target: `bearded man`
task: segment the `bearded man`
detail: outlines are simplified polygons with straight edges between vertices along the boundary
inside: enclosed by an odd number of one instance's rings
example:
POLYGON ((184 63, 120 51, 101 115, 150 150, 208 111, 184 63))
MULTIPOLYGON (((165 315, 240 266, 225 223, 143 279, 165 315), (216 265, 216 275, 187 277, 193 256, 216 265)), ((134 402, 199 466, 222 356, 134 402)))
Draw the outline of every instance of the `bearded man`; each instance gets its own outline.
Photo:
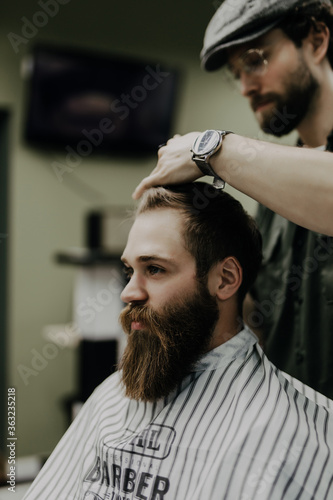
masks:
POLYGON ((149 189, 139 204, 122 259, 129 282, 121 294, 126 305, 120 319, 129 340, 119 370, 97 388, 56 448, 27 494, 24 500, 135 500, 210 500, 231 499, 243 500, 328 499, 333 495, 333 402, 279 371, 265 356, 256 337, 242 322, 241 313, 245 294, 254 281, 261 262, 261 236, 254 222, 235 199, 205 183, 195 183, 176 187, 149 189))
MULTIPOLYGON (((333 399, 333 158, 330 154, 333 150, 333 8, 330 0, 224 0, 207 27, 201 58, 203 67, 209 71, 224 68, 238 84, 240 92, 248 101, 261 128, 267 133, 280 137, 296 129, 299 135, 298 148, 278 145, 239 136, 225 131, 208 130, 200 135, 196 132, 172 138, 159 152, 159 160, 151 175, 141 182, 134 194, 137 199, 150 186, 192 181, 204 174, 214 176, 217 185, 223 186, 223 180, 259 202, 257 221, 263 237, 263 265, 256 283, 245 301, 245 315, 250 326, 256 328, 268 357, 277 367, 333 399)), ((222 116, 221 128, 229 129, 222 116)))

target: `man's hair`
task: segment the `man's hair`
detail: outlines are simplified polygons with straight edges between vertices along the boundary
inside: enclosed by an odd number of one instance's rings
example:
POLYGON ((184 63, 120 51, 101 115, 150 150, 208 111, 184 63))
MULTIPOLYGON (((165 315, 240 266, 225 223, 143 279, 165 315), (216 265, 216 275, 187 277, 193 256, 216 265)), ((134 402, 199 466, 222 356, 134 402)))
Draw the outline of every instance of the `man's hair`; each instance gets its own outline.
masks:
POLYGON ((250 287, 254 282, 260 267, 262 258, 262 242, 261 235, 254 220, 245 211, 240 203, 227 193, 215 189, 212 185, 202 182, 197 182, 175 186, 151 188, 145 192, 137 208, 136 215, 156 209, 169 208, 180 210, 183 214, 185 247, 195 259, 198 279, 206 282, 207 275, 210 269, 220 261, 229 256, 234 256, 239 262, 243 271, 243 280, 238 292, 238 303, 240 311, 245 296, 250 287))
POLYGON ((281 29, 295 44, 298 48, 302 45, 302 40, 306 38, 312 28, 319 33, 321 30, 320 24, 324 23, 330 31, 330 39, 327 53, 327 57, 333 69, 333 6, 323 3, 319 0, 314 0, 312 1, 306 1, 293 9, 288 15, 277 27, 281 29))

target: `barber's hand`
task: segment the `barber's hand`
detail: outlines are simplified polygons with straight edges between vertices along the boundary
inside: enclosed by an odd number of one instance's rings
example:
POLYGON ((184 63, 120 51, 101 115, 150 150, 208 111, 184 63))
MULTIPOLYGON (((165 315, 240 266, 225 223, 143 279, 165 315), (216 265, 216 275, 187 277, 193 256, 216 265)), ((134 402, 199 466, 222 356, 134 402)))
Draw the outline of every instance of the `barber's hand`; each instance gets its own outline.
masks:
POLYGON ((201 132, 192 132, 183 136, 177 135, 168 140, 167 144, 158 150, 158 161, 156 166, 149 176, 142 180, 135 190, 132 196, 135 199, 140 199, 145 190, 153 186, 173 184, 178 184, 188 182, 192 182, 203 175, 192 159, 191 147, 198 136, 201 132))

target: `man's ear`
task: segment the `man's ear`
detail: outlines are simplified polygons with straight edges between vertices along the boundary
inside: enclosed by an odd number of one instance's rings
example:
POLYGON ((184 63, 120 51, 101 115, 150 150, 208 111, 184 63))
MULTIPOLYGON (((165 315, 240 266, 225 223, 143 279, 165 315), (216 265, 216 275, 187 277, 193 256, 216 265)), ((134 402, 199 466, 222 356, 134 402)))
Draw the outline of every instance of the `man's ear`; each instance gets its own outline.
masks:
POLYGON ((324 58, 327 54, 330 38, 330 31, 326 25, 321 22, 317 22, 318 30, 314 29, 314 27, 311 27, 310 31, 307 37, 303 42, 308 43, 311 49, 314 60, 318 65, 324 58))
POLYGON ((216 271, 215 278, 216 278, 214 291, 217 298, 224 301, 236 294, 242 282, 243 274, 242 268, 238 261, 235 257, 231 256, 232 257, 227 257, 222 261, 217 264, 215 271, 216 271))

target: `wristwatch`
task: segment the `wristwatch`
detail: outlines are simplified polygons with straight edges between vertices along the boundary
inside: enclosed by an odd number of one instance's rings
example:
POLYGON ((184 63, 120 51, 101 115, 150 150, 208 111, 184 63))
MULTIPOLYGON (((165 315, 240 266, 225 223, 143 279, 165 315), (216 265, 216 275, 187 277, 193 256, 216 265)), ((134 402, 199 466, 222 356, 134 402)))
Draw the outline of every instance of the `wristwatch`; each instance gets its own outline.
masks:
POLYGON ((225 182, 214 171, 209 162, 210 157, 214 154, 221 148, 223 139, 224 136, 233 132, 229 131, 207 130, 197 137, 193 144, 191 151, 193 154, 192 159, 204 175, 213 176, 214 178, 213 184, 216 189, 223 189, 225 186, 225 182))

